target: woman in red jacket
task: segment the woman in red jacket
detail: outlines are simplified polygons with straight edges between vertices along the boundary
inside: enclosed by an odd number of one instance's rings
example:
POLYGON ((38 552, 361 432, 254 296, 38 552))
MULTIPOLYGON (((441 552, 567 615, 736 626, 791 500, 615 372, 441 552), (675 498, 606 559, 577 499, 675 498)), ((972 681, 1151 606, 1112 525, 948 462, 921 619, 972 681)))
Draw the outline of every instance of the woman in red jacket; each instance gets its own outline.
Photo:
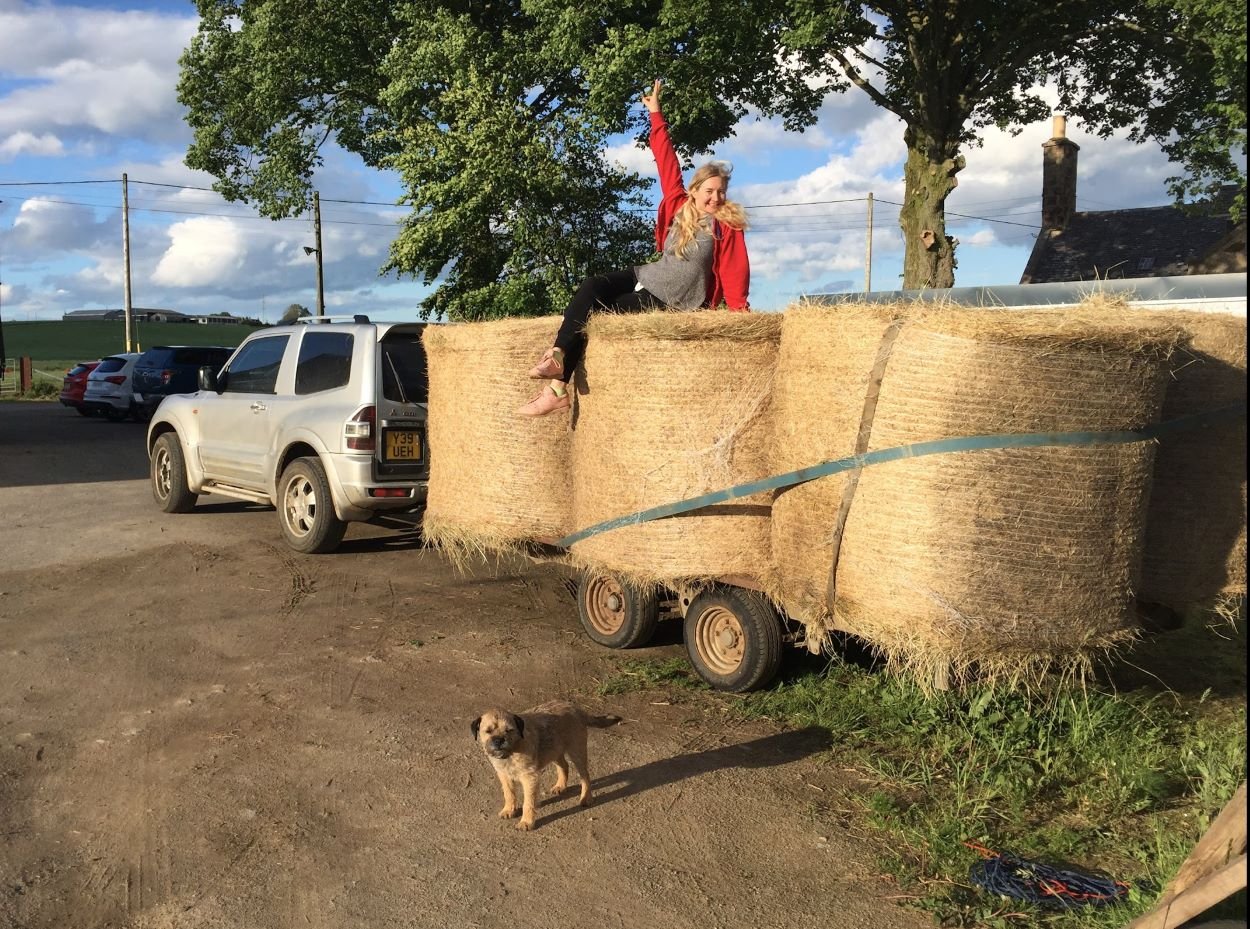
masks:
POLYGON ((661 81, 655 80, 652 92, 641 97, 651 116, 650 143, 661 185, 662 199, 658 209, 656 236, 659 259, 646 265, 586 278, 570 302, 555 342, 530 372, 530 378, 551 380, 537 396, 518 410, 519 415, 540 416, 570 407, 568 383, 581 360, 586 344, 584 328, 593 308, 627 313, 666 307, 687 310, 724 305, 731 311, 748 311, 749 265, 744 234, 747 223, 743 207, 726 199, 731 167, 723 162, 712 162, 697 168, 687 188, 659 104, 661 81))

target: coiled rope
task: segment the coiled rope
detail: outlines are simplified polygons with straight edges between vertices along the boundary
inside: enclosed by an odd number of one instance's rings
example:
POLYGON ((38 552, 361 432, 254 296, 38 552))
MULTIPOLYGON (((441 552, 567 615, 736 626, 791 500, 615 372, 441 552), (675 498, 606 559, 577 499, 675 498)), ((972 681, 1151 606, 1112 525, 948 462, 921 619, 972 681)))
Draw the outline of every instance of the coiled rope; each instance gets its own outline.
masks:
POLYGON ((1094 874, 1058 868, 1005 853, 996 852, 972 842, 963 842, 966 846, 978 852, 984 857, 970 868, 969 878, 974 885, 1001 896, 1031 902, 1043 907, 1058 909, 1072 909, 1085 906, 1101 906, 1120 902, 1127 894, 1130 886, 1126 883, 1094 874))

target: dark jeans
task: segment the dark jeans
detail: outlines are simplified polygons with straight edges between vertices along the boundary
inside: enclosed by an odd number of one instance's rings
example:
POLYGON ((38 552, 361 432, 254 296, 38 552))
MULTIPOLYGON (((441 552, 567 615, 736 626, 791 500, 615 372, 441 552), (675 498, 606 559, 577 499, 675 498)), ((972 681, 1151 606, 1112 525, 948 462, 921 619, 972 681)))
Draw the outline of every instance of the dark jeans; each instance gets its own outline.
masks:
POLYGON ((592 310, 605 310, 611 312, 637 312, 663 308, 664 304, 649 291, 636 289, 637 281, 634 271, 630 269, 591 276, 584 280, 565 310, 563 321, 553 344, 564 352, 562 381, 568 382, 581 362, 587 342, 585 328, 592 310))

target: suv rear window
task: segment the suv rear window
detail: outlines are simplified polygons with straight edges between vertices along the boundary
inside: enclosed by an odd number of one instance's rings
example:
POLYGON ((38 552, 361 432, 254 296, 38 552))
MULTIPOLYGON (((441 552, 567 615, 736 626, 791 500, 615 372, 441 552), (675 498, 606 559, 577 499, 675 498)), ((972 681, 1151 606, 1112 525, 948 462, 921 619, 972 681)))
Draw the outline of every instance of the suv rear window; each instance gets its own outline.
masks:
POLYGON ((426 403, 428 399, 428 373, 425 353, 419 332, 400 332, 387 335, 381 343, 382 385, 383 397, 389 401, 404 403, 426 403))
POLYGON ((120 371, 126 366, 126 359, 114 357, 109 357, 102 360, 94 372, 105 374, 120 371))
POLYGON ((344 386, 349 382, 354 339, 351 334, 339 332, 306 332, 301 343, 295 378, 295 394, 300 395, 318 392, 344 386))
POLYGON ((164 347, 155 347, 146 351, 138 361, 136 366, 149 367, 163 367, 168 364, 173 353, 173 349, 164 347))
POLYGON ((221 366, 228 358, 234 349, 215 347, 184 347, 175 349, 173 355, 173 364, 200 366, 211 365, 221 366))
POLYGON ((67 372, 66 376, 77 376, 92 370, 85 364, 80 363, 67 372))

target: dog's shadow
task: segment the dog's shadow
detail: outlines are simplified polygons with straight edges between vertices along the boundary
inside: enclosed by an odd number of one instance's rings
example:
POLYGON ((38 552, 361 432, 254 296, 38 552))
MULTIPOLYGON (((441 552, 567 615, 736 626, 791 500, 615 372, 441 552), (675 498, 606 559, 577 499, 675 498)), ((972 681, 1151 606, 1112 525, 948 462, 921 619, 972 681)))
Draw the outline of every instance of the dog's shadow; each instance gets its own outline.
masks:
MULTIPOLYGON (((645 791, 718 770, 737 768, 764 768, 788 763, 816 754, 829 748, 833 742, 827 730, 816 727, 809 727, 804 729, 782 732, 746 742, 700 752, 693 752, 662 759, 592 779, 592 806, 600 806, 636 795, 645 791)), ((580 807, 574 805, 545 815, 542 822, 551 822, 580 811, 580 807)), ((570 791, 564 795, 544 800, 542 806, 559 803, 568 798, 575 788, 570 784, 570 791)))

